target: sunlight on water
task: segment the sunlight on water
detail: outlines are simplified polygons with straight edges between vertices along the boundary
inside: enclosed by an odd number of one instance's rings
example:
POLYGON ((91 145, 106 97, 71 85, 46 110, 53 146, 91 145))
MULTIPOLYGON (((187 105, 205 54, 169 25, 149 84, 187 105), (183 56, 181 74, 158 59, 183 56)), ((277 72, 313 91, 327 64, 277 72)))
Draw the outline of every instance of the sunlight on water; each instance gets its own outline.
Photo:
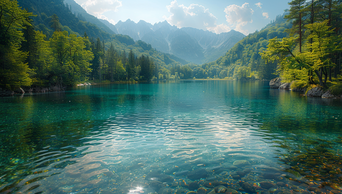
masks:
POLYGON ((228 81, 187 81, 189 82, 149 84, 92 86, 61 93, 5 98, 0 99, 1 111, 0 130, 1 134, 0 185, 0 193, 116 193, 135 194, 142 193, 183 194, 191 192, 201 194, 212 192, 250 193, 263 192, 276 193, 297 192, 340 192, 342 184, 341 174, 340 151, 342 143, 341 132, 342 127, 341 118, 342 103, 338 100, 306 99, 288 91, 268 90, 267 83, 259 82, 247 83, 228 81))

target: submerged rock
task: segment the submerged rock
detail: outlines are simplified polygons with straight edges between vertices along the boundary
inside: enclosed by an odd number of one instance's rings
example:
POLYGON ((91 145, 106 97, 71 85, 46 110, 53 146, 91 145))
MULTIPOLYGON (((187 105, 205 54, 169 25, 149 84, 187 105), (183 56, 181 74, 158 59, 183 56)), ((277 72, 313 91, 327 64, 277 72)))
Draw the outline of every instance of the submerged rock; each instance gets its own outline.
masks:
POLYGON ((198 189, 200 185, 199 185, 197 181, 191 183, 190 182, 188 186, 189 190, 194 190, 198 189))
POLYGON ((262 181, 264 182, 260 182, 260 187, 264 188, 265 189, 269 189, 276 186, 274 183, 266 181, 262 181))
POLYGON ((177 172, 174 173, 175 176, 181 176, 186 175, 190 172, 187 170, 183 171, 177 172))
POLYGON ((239 175, 235 174, 231 176, 233 177, 232 178, 236 180, 242 179, 241 178, 239 175))
POLYGON ((208 177, 208 172, 204 169, 199 169, 192 171, 188 173, 187 177, 192 180, 199 180, 199 179, 208 177))
POLYGON ((153 181, 149 183, 149 187, 154 190, 157 191, 158 191, 164 186, 162 182, 157 181, 153 181))
POLYGON ((161 188, 158 193, 163 194, 173 194, 174 192, 172 189, 168 188, 161 188))
POLYGON ((227 189, 226 187, 221 185, 222 186, 219 186, 214 189, 216 193, 225 193, 227 189))
POLYGON ((279 173, 265 173, 261 176, 265 179, 272 179, 279 180, 281 178, 281 174, 279 173))
POLYGON ((249 169, 245 169, 242 171, 236 171, 236 174, 240 176, 241 177, 243 177, 248 174, 253 170, 249 169))
POLYGON ((176 194, 185 194, 189 191, 185 190, 187 189, 182 188, 178 189, 175 193, 176 194))
POLYGON ((227 188, 226 193, 231 194, 238 194, 239 192, 233 189, 229 188, 227 188))
POLYGON ((234 161, 233 165, 236 166, 242 167, 243 166, 250 165, 250 163, 246 160, 237 160, 235 161, 234 161))
POLYGON ((205 188, 201 187, 197 189, 197 194, 206 194, 207 190, 205 188))
POLYGON ((244 191, 248 193, 252 193, 256 192, 255 186, 254 188, 253 185, 249 183, 245 182, 239 182, 239 184, 243 189, 244 191))
POLYGON ((216 193, 214 189, 212 190, 207 194, 215 194, 216 193))

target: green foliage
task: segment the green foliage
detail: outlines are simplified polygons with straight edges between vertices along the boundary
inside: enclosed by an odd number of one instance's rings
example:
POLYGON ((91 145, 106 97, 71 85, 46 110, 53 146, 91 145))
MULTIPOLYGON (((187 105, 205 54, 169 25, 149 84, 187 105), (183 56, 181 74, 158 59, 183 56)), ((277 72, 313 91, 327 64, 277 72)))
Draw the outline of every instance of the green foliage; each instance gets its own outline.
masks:
POLYGON ((2 0, 0 3, 0 82, 1 86, 13 89, 17 88, 21 86, 29 86, 32 81, 30 77, 31 70, 25 62, 29 52, 27 52, 20 50, 22 41, 24 41, 24 34, 22 30, 27 26, 31 25, 28 21, 28 17, 32 16, 32 14, 20 9, 16 1, 10 0, 2 0))
POLYGON ((274 38, 269 41, 268 48, 261 53, 264 60, 279 63, 278 72, 285 81, 289 82, 293 81, 298 86, 305 87, 309 87, 318 83, 322 87, 327 88, 327 80, 332 81, 333 72, 336 80, 338 74, 340 74, 341 60, 338 59, 341 54, 341 49, 340 45, 342 41, 340 32, 338 29, 340 26, 339 22, 333 22, 334 20, 339 21, 342 10, 342 5, 341 1, 336 1, 332 0, 328 1, 310 1, 294 0, 289 3, 291 7, 290 11, 286 17, 293 25, 291 32, 292 37, 282 39, 274 38))
MULTIPOLYGON (((257 77, 260 79, 271 79, 275 77, 277 62, 270 63, 266 63, 261 57, 260 52, 266 50, 268 44, 268 40, 277 37, 282 38, 288 36, 284 31, 291 27, 291 23, 285 21, 282 16, 278 16, 276 20, 271 23, 259 32, 254 33, 249 35, 240 41, 231 49, 223 56, 214 62, 202 65, 203 69, 205 69, 207 76, 214 78, 220 77, 221 79, 226 73, 225 77, 229 77, 237 79, 241 79, 243 77, 250 78, 253 71, 253 77, 257 77), (242 72, 245 72, 250 73, 244 77, 242 72)), ((198 78, 197 76, 194 77, 198 78)))
POLYGON ((337 83, 337 84, 330 87, 329 89, 331 93, 332 94, 338 96, 342 96, 342 82, 341 82, 337 83))
POLYGON ((50 44, 52 56, 54 60, 52 64, 49 77, 50 79, 50 83, 58 85, 72 85, 77 81, 81 80, 85 81, 86 77, 91 71, 89 62, 94 58, 93 54, 91 51, 84 49, 86 48, 85 43, 82 37, 78 37, 74 34, 68 35, 68 31, 60 32, 56 31, 53 35, 50 40, 50 44))

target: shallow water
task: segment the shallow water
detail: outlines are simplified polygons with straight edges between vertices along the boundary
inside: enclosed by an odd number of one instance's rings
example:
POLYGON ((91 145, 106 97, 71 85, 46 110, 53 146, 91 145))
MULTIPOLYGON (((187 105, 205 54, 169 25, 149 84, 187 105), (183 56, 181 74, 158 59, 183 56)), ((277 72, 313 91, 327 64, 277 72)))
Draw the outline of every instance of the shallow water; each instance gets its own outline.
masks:
POLYGON ((265 82, 205 81, 185 81, 174 83, 158 83, 150 84, 89 86, 68 91, 64 93, 55 93, 18 97, 0 98, 0 193, 154 193, 174 193, 181 194, 190 192, 202 194, 211 192, 216 186, 216 192, 220 192, 224 186, 240 193, 277 193, 340 192, 342 184, 340 152, 342 141, 342 101, 300 97, 299 94, 287 91, 270 90, 265 82))

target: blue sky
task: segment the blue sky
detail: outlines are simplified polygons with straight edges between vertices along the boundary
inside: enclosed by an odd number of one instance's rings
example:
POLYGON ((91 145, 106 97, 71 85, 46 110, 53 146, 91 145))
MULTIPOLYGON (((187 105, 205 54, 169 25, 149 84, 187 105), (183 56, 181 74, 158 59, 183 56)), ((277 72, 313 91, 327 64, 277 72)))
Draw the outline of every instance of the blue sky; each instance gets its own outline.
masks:
POLYGON ((74 0, 91 14, 99 18, 105 19, 115 24, 119 21, 126 21, 128 18, 136 22, 143 20, 152 24, 167 20, 172 25, 179 27, 192 27, 200 29, 207 30, 217 33, 227 32, 231 30, 240 31, 246 35, 262 28, 277 16, 283 14, 285 9, 289 9, 288 0, 210 0, 212 1, 204 0, 138 0, 74 0))

